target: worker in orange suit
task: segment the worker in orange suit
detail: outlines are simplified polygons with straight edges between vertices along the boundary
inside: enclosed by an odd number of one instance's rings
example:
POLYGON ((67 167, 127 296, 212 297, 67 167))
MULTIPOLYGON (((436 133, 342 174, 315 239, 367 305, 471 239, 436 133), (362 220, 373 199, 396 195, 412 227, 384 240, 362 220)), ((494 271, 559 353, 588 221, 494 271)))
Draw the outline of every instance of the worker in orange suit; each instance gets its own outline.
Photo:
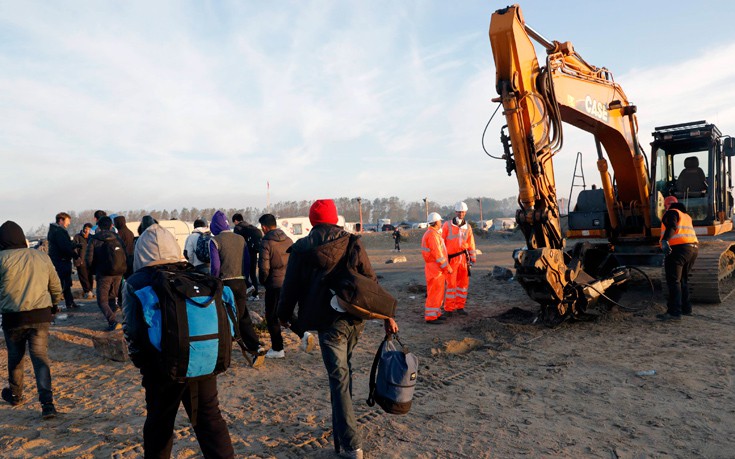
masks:
POLYGON ((427 287, 427 294, 425 306, 425 320, 427 324, 442 324, 446 319, 441 310, 445 295, 445 285, 447 277, 452 273, 452 269, 449 265, 446 248, 441 235, 442 218, 438 213, 432 212, 428 217, 427 222, 429 226, 422 239, 421 246, 422 253, 425 263, 425 272, 427 287))
POLYGON ((447 286, 445 306, 445 312, 448 317, 454 314, 466 315, 465 306, 468 292, 470 268, 476 261, 476 250, 472 228, 464 219, 468 208, 466 203, 460 201, 455 204, 455 211, 456 217, 444 223, 442 230, 442 237, 445 243, 452 272, 447 279, 447 286))

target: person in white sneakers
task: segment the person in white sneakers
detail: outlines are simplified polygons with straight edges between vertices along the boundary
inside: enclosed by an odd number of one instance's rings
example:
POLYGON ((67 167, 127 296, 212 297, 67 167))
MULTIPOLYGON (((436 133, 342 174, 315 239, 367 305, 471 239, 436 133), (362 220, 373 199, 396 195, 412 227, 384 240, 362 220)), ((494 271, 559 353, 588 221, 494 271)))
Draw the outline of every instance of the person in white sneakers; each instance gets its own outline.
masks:
MULTIPOLYGON (((272 359, 281 359, 285 357, 281 328, 277 313, 277 308, 284 277, 289 258, 289 250, 293 242, 277 225, 275 216, 271 214, 263 214, 259 220, 264 236, 262 240, 258 262, 259 280, 265 289, 265 313, 268 329, 271 339, 271 348, 264 357, 272 359)), ((315 337, 309 332, 292 327, 292 331, 302 338, 301 349, 310 353, 315 347, 315 337)))

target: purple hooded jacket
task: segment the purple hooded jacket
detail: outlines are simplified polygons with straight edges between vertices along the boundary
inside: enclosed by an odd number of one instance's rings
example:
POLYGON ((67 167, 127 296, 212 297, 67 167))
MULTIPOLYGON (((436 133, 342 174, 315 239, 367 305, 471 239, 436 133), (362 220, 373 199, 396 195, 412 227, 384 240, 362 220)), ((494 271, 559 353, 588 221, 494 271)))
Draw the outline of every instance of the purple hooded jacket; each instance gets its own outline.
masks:
MULTIPOLYGON (((227 217, 221 211, 217 211, 212 218, 210 225, 210 229, 213 236, 217 236, 224 231, 231 231, 227 217)), ((219 277, 221 264, 218 250, 213 239, 210 242, 210 272, 212 276, 219 277)), ((249 267, 250 263, 250 258, 246 244, 243 256, 243 267, 249 267)))

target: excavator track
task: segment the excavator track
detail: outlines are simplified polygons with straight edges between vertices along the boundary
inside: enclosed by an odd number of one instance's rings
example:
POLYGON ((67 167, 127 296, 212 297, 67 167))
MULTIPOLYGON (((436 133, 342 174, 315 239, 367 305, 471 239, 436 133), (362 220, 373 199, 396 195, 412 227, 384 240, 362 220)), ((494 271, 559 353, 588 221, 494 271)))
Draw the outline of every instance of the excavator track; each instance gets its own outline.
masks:
POLYGON ((699 241, 699 253, 689 277, 690 300, 694 303, 721 303, 735 291, 735 243, 723 241, 711 241, 705 242, 699 241))

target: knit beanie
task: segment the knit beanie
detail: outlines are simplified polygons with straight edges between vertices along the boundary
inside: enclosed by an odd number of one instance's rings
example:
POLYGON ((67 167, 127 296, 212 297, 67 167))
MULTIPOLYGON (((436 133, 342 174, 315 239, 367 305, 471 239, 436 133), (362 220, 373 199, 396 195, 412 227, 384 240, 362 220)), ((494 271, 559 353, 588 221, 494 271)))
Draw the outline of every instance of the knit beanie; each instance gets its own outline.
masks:
POLYGON ((309 212, 309 218, 312 225, 315 226, 319 224, 329 224, 336 225, 338 222, 338 215, 336 206, 333 200, 330 199, 316 200, 312 205, 309 212))

